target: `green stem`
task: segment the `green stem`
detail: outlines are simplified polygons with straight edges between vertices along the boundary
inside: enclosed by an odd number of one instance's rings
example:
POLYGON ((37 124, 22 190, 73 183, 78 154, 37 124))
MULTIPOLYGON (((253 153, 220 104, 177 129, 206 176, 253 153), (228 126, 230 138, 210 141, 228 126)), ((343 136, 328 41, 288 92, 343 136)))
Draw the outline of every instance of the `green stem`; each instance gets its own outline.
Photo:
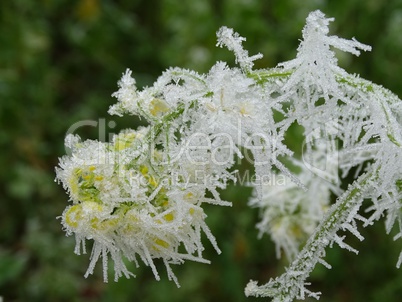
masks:
POLYGON ((288 77, 293 74, 293 71, 284 70, 277 68, 274 68, 270 69, 266 69, 254 70, 247 73, 247 76, 253 79, 257 84, 262 85, 268 83, 266 82, 270 82, 276 78, 284 78, 288 77))
POLYGON ((300 293, 302 287, 304 289, 305 282, 316 265, 322 258, 325 253, 325 249, 331 242, 338 231, 344 223, 349 223, 353 218, 350 214, 351 212, 355 213, 359 209, 364 198, 362 194, 368 184, 376 179, 376 173, 371 172, 360 176, 350 188, 338 199, 337 203, 333 205, 314 233, 284 274, 274 279, 271 279, 267 284, 257 287, 255 282, 251 281, 246 288, 245 292, 247 296, 273 297, 275 302, 284 301, 293 301, 300 293))

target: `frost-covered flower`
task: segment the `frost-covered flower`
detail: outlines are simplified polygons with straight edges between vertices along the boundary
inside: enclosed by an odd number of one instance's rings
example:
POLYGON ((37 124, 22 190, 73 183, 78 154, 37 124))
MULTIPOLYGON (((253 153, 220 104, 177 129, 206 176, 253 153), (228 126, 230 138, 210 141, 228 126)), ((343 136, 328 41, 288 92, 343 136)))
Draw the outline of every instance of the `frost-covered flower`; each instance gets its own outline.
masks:
MULTIPOLYGON (((137 131, 126 130, 115 136, 111 142, 80 141, 78 137, 66 137, 73 154, 61 158, 56 177, 70 194, 73 205, 67 207, 62 216, 62 222, 67 234, 74 234, 77 240, 76 253, 85 252, 85 239, 94 239, 94 246, 87 275, 91 273, 99 257, 103 258, 105 280, 107 278, 106 265, 109 253, 114 262, 116 279, 122 275, 130 276, 123 262, 123 258, 136 262, 136 255, 147 265, 151 267, 157 279, 160 278, 152 259, 163 258, 169 277, 177 283, 169 264, 181 264, 185 259, 208 263, 202 256, 201 232, 205 233, 216 250, 220 252, 215 240, 205 222, 206 215, 202 208, 203 202, 226 206, 231 204, 220 199, 219 190, 226 188, 228 182, 235 179, 232 169, 236 156, 243 157, 241 149, 248 149, 255 159, 257 175, 267 174, 273 164, 285 173, 291 174, 276 160, 276 156, 289 153, 277 132, 269 100, 264 90, 248 77, 245 69, 229 68, 226 63, 219 62, 205 75, 178 68, 172 68, 163 73, 151 87, 138 90, 129 70, 124 73, 118 84, 120 89, 112 95, 119 101, 109 109, 109 113, 118 115, 129 114, 138 115, 146 119, 150 125, 137 131)), ((227 45, 239 38, 235 34, 227 32, 221 43, 227 45)), ((245 58, 247 51, 240 51, 241 43, 235 47, 242 56, 238 63, 254 60, 245 58)))
MULTIPOLYGON (((276 254, 279 259, 282 249, 289 260, 293 260, 299 251, 300 246, 309 238, 328 209, 330 200, 331 189, 332 185, 328 182, 306 169, 297 175, 301 180, 307 189, 302 188, 296 184, 285 175, 277 175, 274 181, 263 184, 262 196, 261 200, 255 196, 249 200, 249 205, 260 209, 261 220, 256 226, 259 231, 260 239, 265 233, 269 234, 276 245, 276 254)), ((301 163, 299 167, 304 167, 301 163)))
POLYGON ((144 128, 137 131, 127 130, 114 137, 112 142, 106 143, 91 141, 80 142, 77 138, 67 137, 67 141, 75 141, 71 146, 72 155, 61 158, 59 168, 57 168, 57 178, 69 193, 73 204, 65 209, 61 217, 63 226, 68 235, 74 234, 76 238, 76 254, 85 253, 85 240, 93 240, 94 244, 89 267, 86 275, 91 274, 98 259, 102 258, 105 282, 107 278, 107 261, 109 253, 114 262, 115 280, 124 275, 128 278, 131 274, 124 265, 123 258, 137 262, 137 256, 154 271, 155 278, 160 279, 157 270, 153 262, 155 258, 162 258, 168 273, 168 277, 178 283, 169 264, 180 264, 187 260, 209 263, 202 256, 203 246, 201 242, 201 232, 205 233, 217 251, 220 252, 214 238, 205 222, 206 215, 201 206, 207 199, 203 187, 186 185, 185 179, 172 178, 166 167, 157 165, 164 159, 161 151, 148 149, 146 137, 150 128, 144 128))

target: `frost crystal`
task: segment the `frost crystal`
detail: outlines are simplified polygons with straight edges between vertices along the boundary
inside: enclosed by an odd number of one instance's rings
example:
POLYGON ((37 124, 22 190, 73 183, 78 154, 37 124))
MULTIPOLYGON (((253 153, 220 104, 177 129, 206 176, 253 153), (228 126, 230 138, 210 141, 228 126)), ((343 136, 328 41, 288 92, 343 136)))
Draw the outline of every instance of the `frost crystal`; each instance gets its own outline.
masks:
POLYGON ((251 71, 254 64, 253 61, 262 58, 262 54, 257 54, 251 57, 248 56, 248 51, 242 47, 242 42, 247 39, 238 35, 240 34, 234 32, 233 29, 222 26, 217 33, 218 41, 217 46, 221 47, 225 46, 236 55, 236 61, 244 71, 251 71))
MULTIPOLYGON (((314 11, 308 16, 306 25, 303 30, 303 40, 300 44, 296 59, 278 65, 282 67, 286 70, 292 71, 292 74, 286 84, 282 87, 283 91, 297 91, 297 86, 303 90, 305 98, 315 95, 315 86, 319 93, 321 92, 326 101, 329 101, 329 94, 330 92, 337 98, 343 99, 343 92, 338 88, 337 76, 344 76, 348 74, 338 66, 334 51, 329 47, 334 47, 345 52, 351 53, 357 56, 361 54, 359 50, 370 51, 371 47, 358 42, 355 39, 351 40, 342 39, 336 36, 328 36, 329 31, 328 24, 335 19, 326 17, 321 11, 314 11)), ((309 109, 314 108, 314 97, 307 105, 309 109)))

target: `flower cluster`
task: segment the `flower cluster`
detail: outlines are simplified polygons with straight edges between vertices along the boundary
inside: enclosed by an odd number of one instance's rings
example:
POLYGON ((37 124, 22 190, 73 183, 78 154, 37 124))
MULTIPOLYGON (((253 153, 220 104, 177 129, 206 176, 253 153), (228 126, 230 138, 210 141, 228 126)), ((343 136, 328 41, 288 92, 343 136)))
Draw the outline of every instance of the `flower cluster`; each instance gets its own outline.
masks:
POLYGON ((285 173, 290 174, 276 159, 277 155, 290 153, 275 130, 273 117, 269 102, 260 87, 239 68, 229 68, 225 62, 219 62, 204 76, 192 71, 174 68, 168 70, 150 87, 138 91, 129 69, 125 72, 119 83, 119 90, 113 94, 119 101, 109 109, 109 113, 118 115, 129 114, 138 115, 147 120, 150 126, 136 130, 126 130, 114 137, 111 142, 106 143, 90 140, 81 142, 79 137, 72 135, 66 136, 66 146, 71 149, 71 155, 62 157, 56 170, 58 179, 69 194, 73 204, 67 207, 62 216, 62 223, 68 235, 76 235, 76 253, 85 252, 85 240, 94 240, 90 266, 86 274, 91 274, 98 259, 103 259, 105 281, 107 277, 106 265, 109 254, 114 262, 115 278, 132 275, 124 265, 123 258, 137 263, 137 256, 154 271, 155 278, 160 279, 152 259, 161 258, 165 264, 169 278, 179 284, 169 265, 190 260, 209 263, 202 256, 201 232, 205 234, 218 253, 220 252, 214 237, 205 222, 206 215, 201 207, 205 203, 227 206, 231 203, 221 200, 217 190, 226 188, 228 181, 235 181, 235 171, 230 171, 237 157, 243 157, 241 150, 246 149, 252 154, 258 167, 257 174, 267 174, 274 164, 285 173))
POLYGON ((305 190, 283 175, 279 175, 285 180, 282 182, 277 182, 267 183, 263 185, 262 195, 261 199, 256 196, 250 199, 249 206, 260 208, 261 214, 261 220, 256 226, 259 231, 259 237, 266 233, 269 234, 276 245, 276 254, 279 259, 282 249, 289 260, 294 259, 298 252, 300 247, 308 238, 313 232, 329 207, 330 197, 331 192, 338 193, 330 183, 312 172, 306 169, 302 163, 295 161, 295 164, 303 171, 296 175, 301 179, 308 190, 305 190))
MULTIPOLYGON (((105 282, 107 278, 107 261, 109 253, 114 262, 115 280, 124 274, 128 278, 131 274, 123 263, 122 256, 136 262, 136 254, 147 265, 151 267, 158 280, 159 276, 153 261, 154 258, 163 258, 167 269, 169 278, 177 281, 169 265, 180 263, 187 259, 202 262, 209 262, 201 256, 203 248, 200 242, 201 230, 205 232, 217 251, 219 252, 215 240, 205 222, 206 215, 200 205, 207 200, 201 188, 194 186, 186 186, 182 179, 174 179, 159 165, 163 160, 161 153, 155 149, 151 151, 144 141, 149 132, 150 128, 143 128, 137 131, 128 130, 116 135, 110 143, 91 141, 81 142, 78 137, 68 136, 68 145, 71 149, 71 156, 62 158, 56 175, 69 193, 73 204, 65 209, 62 215, 62 222, 67 234, 76 234, 76 253, 85 252, 85 239, 95 240, 89 268, 86 275, 92 273, 96 262, 101 257, 103 261, 105 282)), ((215 202, 224 206, 224 202, 215 202)))

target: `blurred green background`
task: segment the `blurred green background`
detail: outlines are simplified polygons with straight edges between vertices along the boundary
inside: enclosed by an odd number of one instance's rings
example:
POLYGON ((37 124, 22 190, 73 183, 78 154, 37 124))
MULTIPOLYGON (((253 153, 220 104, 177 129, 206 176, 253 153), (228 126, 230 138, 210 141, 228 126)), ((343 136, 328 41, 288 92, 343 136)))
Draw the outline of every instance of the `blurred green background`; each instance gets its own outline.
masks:
MULTIPOLYGON (((216 60, 234 61, 232 54, 216 47, 215 33, 222 24, 231 27, 247 38, 245 45, 250 54, 263 53, 264 58, 256 62, 257 68, 272 67, 295 56, 305 19, 310 11, 320 9, 328 16, 337 18, 331 26, 332 33, 345 38, 355 38, 374 47, 372 53, 364 53, 358 58, 340 53, 339 63, 346 70, 383 85, 402 97, 402 1, 398 0, 268 0, 264 1, 248 0, 205 1, 141 0, 1 0, 0 5, 0 295, 6 301, 197 301, 261 301, 265 299, 244 298, 243 289, 250 278, 264 282, 283 271, 286 261, 275 259, 274 247, 267 236, 258 241, 255 226, 259 212, 247 207, 248 188, 232 187, 223 193, 225 199, 234 201, 233 208, 207 207, 208 222, 223 252, 218 257, 206 240, 206 257, 212 261, 211 265, 188 263, 173 268, 181 284, 180 290, 167 280, 163 266, 158 266, 163 280, 157 283, 148 267, 131 268, 138 278, 103 284, 100 266, 87 280, 83 276, 87 268, 89 255, 78 256, 73 253, 74 238, 65 236, 57 219, 67 204, 68 196, 54 181, 54 167, 65 152, 63 144, 65 133, 72 124, 83 120, 104 121, 107 133, 116 133, 119 129, 136 126, 139 121, 132 117, 120 118, 107 116, 106 110, 116 101, 110 96, 117 88, 116 83, 126 68, 131 68, 139 86, 151 85, 162 71, 171 66, 180 66, 206 73, 216 60), (110 121, 116 122, 116 128, 108 127, 110 121)), ((361 232, 367 239, 361 243, 351 237, 349 242, 361 251, 359 257, 336 247, 328 251, 328 262, 333 265, 332 271, 318 267, 311 276, 312 288, 324 292, 321 301, 398 301, 402 295, 402 271, 394 268, 401 244, 392 242, 392 235, 386 236, 382 222, 361 232)), ((98 139, 100 127, 86 126, 76 131, 84 138, 98 139)))

